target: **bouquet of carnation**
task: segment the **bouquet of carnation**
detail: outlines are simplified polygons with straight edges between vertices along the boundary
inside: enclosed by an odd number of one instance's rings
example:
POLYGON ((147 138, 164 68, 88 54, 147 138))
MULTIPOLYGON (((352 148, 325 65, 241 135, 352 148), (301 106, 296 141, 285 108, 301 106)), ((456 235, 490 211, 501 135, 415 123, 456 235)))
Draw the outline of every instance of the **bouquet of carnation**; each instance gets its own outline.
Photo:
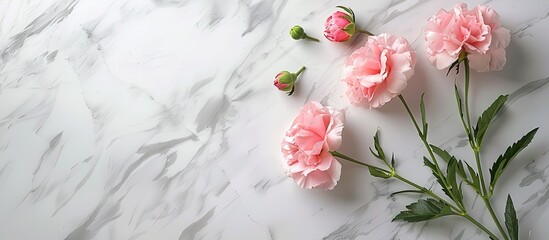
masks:
MULTIPOLYGON (((366 43, 351 54, 345 62, 340 81, 347 86, 346 95, 352 104, 369 109, 381 107, 394 98, 398 98, 409 117, 425 149, 425 155, 421 161, 430 170, 441 190, 437 191, 411 181, 395 165, 395 154, 387 154, 381 145, 379 130, 374 137, 374 145, 370 150, 373 158, 361 161, 337 151, 343 143, 342 131, 345 124, 345 115, 343 111, 313 101, 305 104, 286 132, 282 142, 283 165, 288 175, 302 188, 320 188, 329 191, 336 186, 341 174, 341 166, 338 159, 352 162, 367 168, 372 176, 385 179, 397 179, 409 187, 392 194, 424 194, 418 200, 406 206, 393 220, 412 222, 426 221, 448 216, 461 217, 480 229, 491 239, 518 239, 519 227, 512 198, 508 194, 506 207, 500 215, 492 205, 492 198, 497 190, 497 184, 509 164, 533 139, 538 129, 535 128, 513 143, 493 162, 486 162, 481 159, 484 138, 490 131, 490 124, 507 100, 507 95, 501 95, 478 117, 471 116, 469 109, 470 70, 485 72, 502 70, 506 62, 506 48, 510 41, 510 31, 500 25, 500 16, 489 6, 481 5, 470 8, 465 4, 458 4, 450 10, 441 10, 428 20, 423 33, 427 47, 428 61, 448 75, 453 71, 465 71, 465 79, 448 86, 453 88, 458 116, 475 159, 461 160, 428 139, 429 126, 423 96, 420 100, 420 113, 414 114, 401 93, 407 86, 407 82, 413 76, 416 63, 416 53, 406 39, 389 33, 373 34, 356 26, 355 14, 350 8, 339 6, 342 10, 334 13, 326 21, 325 37, 331 42, 346 42, 356 33, 364 33, 369 35, 366 43), (464 200, 464 188, 471 188, 484 203, 497 229, 490 229, 469 214, 471 204, 464 200), (487 173, 483 168, 486 163, 492 165, 487 173)), ((302 67, 297 74, 284 72, 276 76, 275 87, 292 94, 297 76, 306 68, 302 67)), ((294 40, 309 38, 301 27, 297 26, 290 31, 294 40)))

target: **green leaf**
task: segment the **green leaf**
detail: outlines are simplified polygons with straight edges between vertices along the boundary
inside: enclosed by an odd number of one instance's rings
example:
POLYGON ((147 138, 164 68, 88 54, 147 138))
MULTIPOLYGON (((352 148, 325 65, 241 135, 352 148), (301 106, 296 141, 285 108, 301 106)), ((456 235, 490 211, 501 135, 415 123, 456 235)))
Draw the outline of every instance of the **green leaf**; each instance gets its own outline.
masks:
POLYGON ((386 157, 384 152, 381 146, 380 147, 379 134, 379 130, 377 130, 375 135, 374 136, 374 146, 376 150, 377 153, 373 153, 375 152, 370 148, 371 153, 377 158, 383 161, 386 161, 386 157))
POLYGON ((463 195, 461 191, 461 189, 457 182, 457 178, 456 175, 458 172, 458 161, 453 156, 448 163, 447 172, 447 182, 449 186, 449 187, 448 191, 452 192, 452 196, 450 196, 455 202, 460 204, 463 205, 463 195))
POLYGON ((430 145, 430 146, 434 153, 444 160, 444 161, 448 163, 452 157, 447 151, 440 148, 434 145, 430 145))
POLYGON ((422 134, 424 138, 426 138, 428 129, 428 126, 426 118, 425 110, 424 97, 425 93, 424 92, 421 96, 420 105, 421 116, 422 120, 423 128, 422 134))
POLYGON ((430 145, 430 146, 434 153, 444 160, 445 162, 449 163, 452 158, 455 158, 457 161, 457 167, 456 165, 458 175, 459 175, 462 179, 467 180, 467 175, 466 177, 465 169, 463 165, 463 161, 459 160, 453 156, 448 153, 447 151, 440 148, 434 145, 430 145))
POLYGON ((511 240, 518 240, 518 221, 516 216, 516 212, 511 198, 509 194, 508 196, 506 205, 506 209, 504 214, 505 218, 505 224, 511 240))
POLYGON ((417 222, 430 220, 438 218, 449 215, 457 215, 452 211, 450 206, 441 201, 438 201, 434 199, 429 198, 427 199, 421 199, 416 202, 405 207, 409 210, 400 212, 392 221, 399 220, 410 222, 417 222))
POLYGON ((495 117, 498 111, 499 111, 506 101, 508 97, 508 95, 501 95, 485 110, 479 118, 477 122, 477 124, 475 128, 475 138, 477 143, 479 147, 481 146, 484 135, 494 117, 495 117))
POLYGON ((377 168, 372 167, 368 167, 369 171, 372 176, 381 178, 386 179, 393 177, 387 172, 381 170, 377 168))
POLYGON ((493 192, 497 181, 504 171, 508 165, 523 149, 527 147, 534 137, 536 133, 539 128, 535 128, 529 132, 511 146, 507 148, 504 154, 500 155, 489 171, 491 176, 490 187, 489 191, 491 196, 493 192))
POLYGON ((459 113, 461 118, 463 118, 464 114, 463 113, 463 107, 462 102, 458 88, 456 84, 454 84, 455 88, 454 90, 456 99, 458 106, 459 113))
POLYGON ((395 195, 399 194, 408 193, 415 193, 422 194, 423 192, 419 190, 401 190, 403 191, 398 191, 391 194, 390 195, 392 198, 395 195))
POLYGON ((436 172, 436 166, 428 159, 425 156, 423 157, 424 161, 424 165, 428 167, 434 172, 436 172))
POLYGON ((466 180, 466 183, 472 187, 479 195, 482 194, 481 191, 480 180, 479 176, 476 172, 470 165, 466 163, 469 172, 470 178, 470 180, 466 180))
POLYGON ((355 22, 356 18, 355 20, 355 15, 353 10, 350 8, 343 6, 337 6, 335 7, 340 8, 345 11, 352 16, 352 22, 355 22))
POLYGON ((446 180, 445 176, 438 173, 436 165, 424 156, 424 165, 428 167, 432 170, 432 174, 434 175, 437 180, 437 181, 442 188, 443 192, 449 197, 452 199, 452 194, 448 188, 445 183, 447 181, 446 180))
POLYGON ((457 65, 458 67, 457 69, 459 73, 459 65, 458 65, 460 62, 458 58, 458 60, 454 61, 448 69, 446 76, 448 76, 450 71, 457 65))

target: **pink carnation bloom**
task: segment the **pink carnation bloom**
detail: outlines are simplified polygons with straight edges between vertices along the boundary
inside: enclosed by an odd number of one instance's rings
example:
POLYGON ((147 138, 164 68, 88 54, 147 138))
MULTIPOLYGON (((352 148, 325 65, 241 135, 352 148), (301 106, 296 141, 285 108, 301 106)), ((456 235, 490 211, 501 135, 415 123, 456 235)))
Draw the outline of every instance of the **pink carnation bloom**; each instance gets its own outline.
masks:
POLYGON ((327 18, 325 25, 325 32, 324 34, 327 39, 333 42, 342 42, 346 41, 352 37, 352 33, 350 34, 344 30, 350 24, 354 24, 347 18, 351 18, 349 15, 340 11, 337 11, 327 18))
POLYGON ((331 155, 330 151, 335 151, 340 147, 342 140, 342 132, 344 124, 344 112, 330 107, 325 107, 317 102, 308 102, 302 109, 291 125, 290 129, 286 131, 281 147, 284 158, 284 166, 288 174, 300 187, 309 189, 318 187, 326 190, 330 190, 334 188, 340 178, 341 168, 341 164, 331 155))
POLYGON ((411 47, 406 39, 384 33, 378 36, 370 36, 365 46, 354 51, 345 63, 341 80, 348 84, 346 94, 352 103, 357 104, 364 104, 370 108, 377 108, 386 103, 399 94, 407 85, 408 79, 413 75, 416 62, 415 52, 411 47))
POLYGON ((510 41, 510 32, 508 29, 501 27, 499 15, 489 6, 480 5, 468 11, 466 3, 456 5, 452 11, 447 11, 442 9, 434 16, 430 18, 427 25, 424 30, 424 34, 427 45, 428 60, 439 69, 443 69, 448 67, 458 59, 459 55, 463 52, 467 53, 471 68, 481 72, 488 71, 501 70, 506 61, 505 50, 510 41))

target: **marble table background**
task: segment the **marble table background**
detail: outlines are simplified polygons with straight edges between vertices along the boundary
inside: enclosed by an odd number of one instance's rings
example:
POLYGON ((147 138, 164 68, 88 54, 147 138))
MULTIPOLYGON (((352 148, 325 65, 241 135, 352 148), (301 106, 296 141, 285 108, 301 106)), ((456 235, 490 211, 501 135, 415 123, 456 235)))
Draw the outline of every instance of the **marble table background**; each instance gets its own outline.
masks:
MULTIPOLYGON (((417 113, 420 94, 425 93, 432 142, 467 160, 471 158, 454 105, 452 83, 464 77, 436 70, 426 60, 421 30, 428 18, 441 8, 449 8, 459 1, 411 0, 376 1, 197 0, 0 0, 0 240, 41 239, 430 239, 486 239, 485 235, 455 216, 417 225, 389 220, 415 198, 407 196, 389 197, 389 193, 406 187, 398 182, 373 179, 364 168, 343 162, 342 178, 334 191, 302 190, 284 174, 281 164, 280 142, 284 132, 302 105, 312 99, 347 111, 342 152, 365 161, 374 161, 367 149, 377 128, 381 128, 383 144, 387 152, 395 152, 399 171, 417 182, 430 186, 435 182, 420 160, 425 153, 399 101, 393 101, 376 111, 350 105, 344 95, 344 86, 338 80, 342 64, 348 54, 367 40, 362 35, 347 43, 293 41, 287 33, 292 25, 301 24, 311 36, 322 37, 323 20, 340 4, 352 7, 357 14, 357 24, 375 33, 387 32, 406 37, 418 52, 416 73, 404 93, 417 113), (292 97, 288 97, 271 86, 274 75, 281 70, 295 71, 302 65, 307 66, 292 97)), ((549 235, 548 189, 549 113, 547 102, 549 75, 549 2, 545 0, 501 0, 497 1, 465 1, 471 5, 486 3, 492 5, 502 16, 503 25, 512 31, 512 41, 507 51, 508 63, 502 72, 472 74, 472 112, 475 117, 500 94, 509 93, 511 98, 489 131, 484 154, 486 171, 499 153, 529 130, 539 126, 540 130, 534 141, 510 166, 497 190, 495 205, 501 215, 507 193, 512 194, 520 219, 522 239, 547 239, 549 235)), ((490 229, 496 230, 482 204, 469 194, 468 201, 474 216, 484 219, 490 229)))

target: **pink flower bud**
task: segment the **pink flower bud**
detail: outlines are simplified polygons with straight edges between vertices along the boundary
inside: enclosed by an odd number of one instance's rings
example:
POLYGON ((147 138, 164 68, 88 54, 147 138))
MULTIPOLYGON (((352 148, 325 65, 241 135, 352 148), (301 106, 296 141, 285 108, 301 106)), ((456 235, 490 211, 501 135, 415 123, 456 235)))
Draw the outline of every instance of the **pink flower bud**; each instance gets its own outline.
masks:
POLYGON ((292 73, 291 73, 287 71, 282 71, 275 76, 274 85, 281 91, 288 92, 292 90, 295 80, 295 78, 292 73))
POLYGON ((286 92, 290 95, 294 92, 295 84, 296 80, 297 82, 297 78, 305 69, 304 65, 297 73, 291 73, 287 71, 282 71, 275 76, 274 85, 278 90, 286 92))
POLYGON ((325 27, 324 36, 329 40, 333 42, 344 42, 352 37, 356 30, 354 21, 353 16, 347 14, 340 11, 336 11, 327 19, 325 23, 325 27))

